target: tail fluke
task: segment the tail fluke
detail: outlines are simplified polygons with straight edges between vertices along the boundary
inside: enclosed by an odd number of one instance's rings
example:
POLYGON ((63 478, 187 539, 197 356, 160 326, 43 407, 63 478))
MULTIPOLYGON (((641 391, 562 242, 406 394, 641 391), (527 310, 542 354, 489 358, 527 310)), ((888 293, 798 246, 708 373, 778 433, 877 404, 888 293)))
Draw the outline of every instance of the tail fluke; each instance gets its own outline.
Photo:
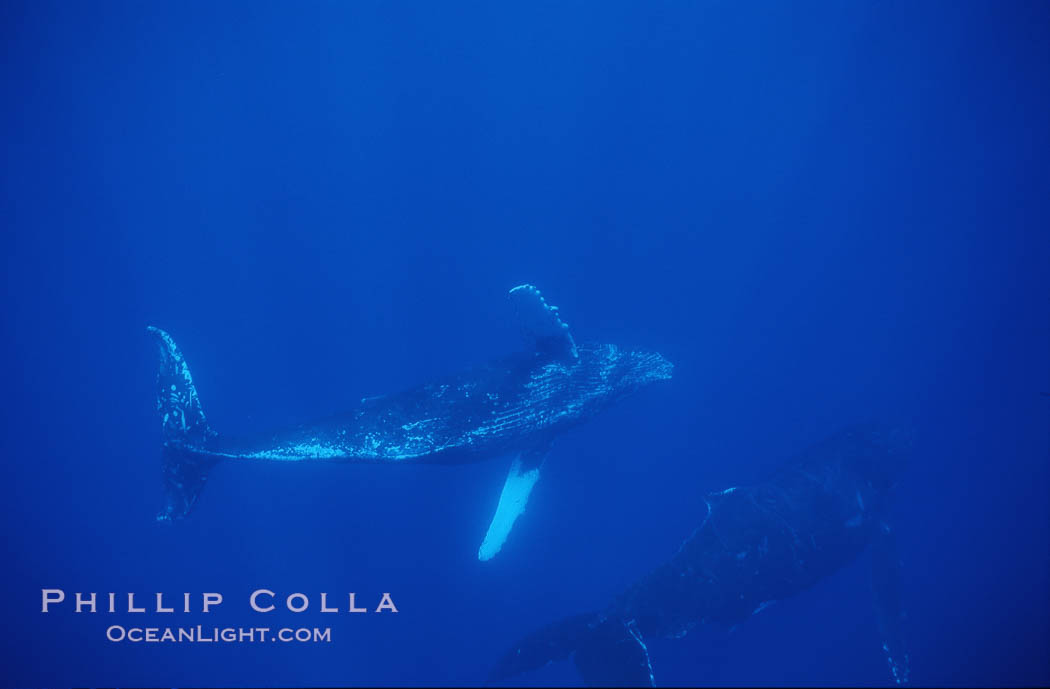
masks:
POLYGON ((586 614, 568 618, 542 628, 521 640, 501 658, 489 675, 489 682, 496 681, 541 668, 549 663, 566 659, 573 654, 576 667, 587 686, 626 687, 652 687, 654 681, 647 649, 633 620, 625 621, 594 614, 586 614))
POLYGON ((157 516, 158 521, 170 521, 184 517, 194 505, 207 479, 207 472, 219 460, 205 452, 206 443, 216 435, 207 424, 188 366, 174 341, 167 332, 151 326, 147 331, 154 337, 159 353, 156 408, 161 418, 163 439, 162 457, 165 506, 157 516))
POLYGON ((181 519, 189 513, 195 504, 207 480, 208 471, 219 461, 215 457, 192 452, 165 444, 162 450, 162 471, 164 490, 164 505, 156 517, 157 521, 169 522, 181 519))
POLYGON ((158 347, 159 361, 158 375, 157 410, 161 414, 164 442, 175 441, 183 444, 197 442, 202 443, 211 435, 188 367, 177 345, 167 332, 151 326, 146 329, 153 336, 158 347))

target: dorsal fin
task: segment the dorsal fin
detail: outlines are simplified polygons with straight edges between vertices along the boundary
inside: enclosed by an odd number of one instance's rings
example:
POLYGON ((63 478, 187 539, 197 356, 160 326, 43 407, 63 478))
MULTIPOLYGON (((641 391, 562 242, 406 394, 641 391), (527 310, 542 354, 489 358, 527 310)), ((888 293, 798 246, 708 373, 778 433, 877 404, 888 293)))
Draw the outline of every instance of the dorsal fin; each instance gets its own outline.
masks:
POLYGON ((578 355, 575 343, 568 326, 559 316, 557 307, 548 304, 537 288, 529 284, 523 284, 511 289, 509 294, 516 307, 524 337, 534 346, 537 352, 550 355, 557 358, 577 359, 578 355))
POLYGON ((574 662, 586 685, 590 687, 654 687, 654 678, 647 648, 634 620, 625 621, 610 618, 592 626, 589 633, 582 641, 575 654, 574 662))

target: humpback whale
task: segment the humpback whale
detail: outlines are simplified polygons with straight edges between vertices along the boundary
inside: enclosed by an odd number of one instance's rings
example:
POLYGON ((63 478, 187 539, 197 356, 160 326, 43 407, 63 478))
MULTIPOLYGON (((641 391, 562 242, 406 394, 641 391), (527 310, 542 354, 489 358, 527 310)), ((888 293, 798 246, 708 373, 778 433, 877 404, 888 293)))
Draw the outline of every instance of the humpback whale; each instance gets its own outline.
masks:
POLYGON ((857 557, 868 545, 872 547, 872 584, 883 645, 894 682, 906 684, 910 667, 902 630, 904 615, 899 587, 899 567, 894 534, 886 519, 891 490, 905 463, 911 439, 905 430, 847 428, 802 452, 767 482, 748 487, 733 487, 706 496, 707 517, 671 559, 634 584, 601 611, 570 617, 549 625, 518 641, 490 671, 490 683, 572 657, 585 683, 590 686, 653 686, 654 680, 645 638, 681 636, 700 623, 733 627, 777 601, 804 590, 857 557))
POLYGON ((209 470, 221 460, 244 461, 459 464, 509 456, 510 468, 492 520, 477 555, 482 561, 493 558, 501 549, 516 519, 523 511, 556 435, 589 419, 624 396, 652 382, 671 378, 672 364, 658 353, 626 350, 610 344, 578 346, 555 306, 548 304, 538 289, 527 283, 509 290, 527 345, 525 351, 398 393, 363 399, 354 409, 322 420, 252 437, 234 438, 216 433, 207 423, 190 370, 172 337, 162 329, 148 327, 159 348, 157 409, 162 421, 162 466, 165 503, 156 519, 167 522, 185 517, 194 506, 206 482, 209 470))

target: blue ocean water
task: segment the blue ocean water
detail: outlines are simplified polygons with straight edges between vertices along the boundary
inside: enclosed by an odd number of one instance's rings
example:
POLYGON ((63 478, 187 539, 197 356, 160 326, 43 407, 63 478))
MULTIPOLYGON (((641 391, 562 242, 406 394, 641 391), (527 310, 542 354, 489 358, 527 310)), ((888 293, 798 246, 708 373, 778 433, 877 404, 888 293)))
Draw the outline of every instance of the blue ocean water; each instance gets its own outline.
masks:
MULTIPOLYGON (((861 421, 913 424, 918 440, 893 510, 904 565, 914 682, 926 686, 1050 684, 1050 285, 1047 7, 1039 3, 464 3, 3 3, 3 83, 3 365, 4 685, 477 685, 514 639, 562 616, 596 609, 672 554, 704 517, 703 493, 763 478, 784 459, 842 426, 861 421), (219 465, 186 521, 161 525, 160 428, 154 411, 156 355, 145 326, 166 328, 183 348, 212 426, 239 434, 306 421, 520 348, 507 289, 527 281, 540 287, 582 340, 656 349, 676 364, 673 380, 645 389, 558 440, 525 513, 498 558, 483 564, 474 557, 507 472, 501 460, 463 466, 219 465), (223 592, 217 612, 173 615, 176 624, 331 626, 329 644, 137 644, 106 641, 107 625, 138 623, 133 614, 41 613, 41 588, 91 592, 223 592), (398 614, 319 615, 316 595, 353 592, 373 606, 390 591, 398 614), (245 613, 248 592, 307 593, 316 603, 309 613, 245 613)), ((648 644, 658 685, 887 685, 865 558, 726 634, 713 629, 648 644)), ((570 662, 514 679, 518 684, 579 684, 570 662)))

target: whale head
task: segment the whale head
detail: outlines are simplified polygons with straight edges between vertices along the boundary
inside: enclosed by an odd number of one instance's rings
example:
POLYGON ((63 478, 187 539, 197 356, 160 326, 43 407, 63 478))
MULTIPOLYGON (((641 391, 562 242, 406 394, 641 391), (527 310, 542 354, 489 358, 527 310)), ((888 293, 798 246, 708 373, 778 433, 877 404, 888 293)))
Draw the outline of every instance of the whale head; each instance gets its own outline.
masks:
POLYGON ((585 379, 587 384, 597 392, 603 392, 614 399, 657 381, 666 380, 672 378, 673 364, 660 354, 650 351, 625 349, 611 344, 604 345, 585 345, 580 347, 577 375, 585 379))

